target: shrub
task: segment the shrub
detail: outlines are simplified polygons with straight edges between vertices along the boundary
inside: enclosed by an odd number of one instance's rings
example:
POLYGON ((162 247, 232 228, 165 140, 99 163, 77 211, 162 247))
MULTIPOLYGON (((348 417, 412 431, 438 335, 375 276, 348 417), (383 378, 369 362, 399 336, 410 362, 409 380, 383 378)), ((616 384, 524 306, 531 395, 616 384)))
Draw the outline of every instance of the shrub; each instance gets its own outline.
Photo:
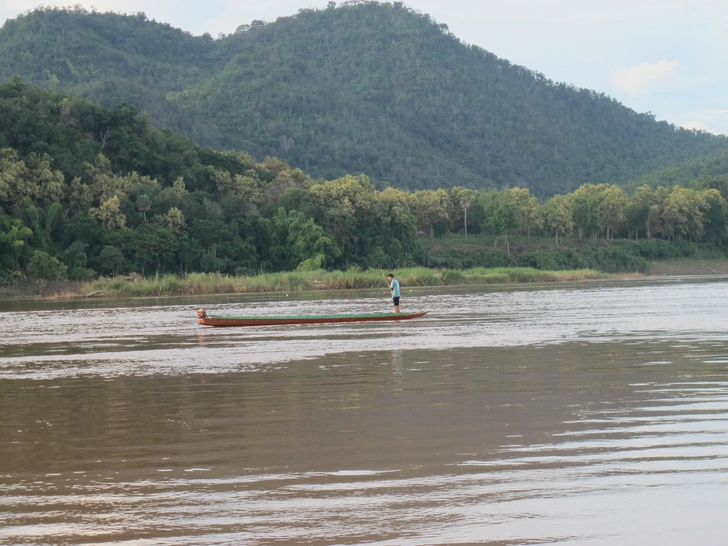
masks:
POLYGON ((649 260, 663 260, 673 258, 691 256, 695 254, 696 246, 688 243, 671 242, 663 240, 651 239, 647 240, 635 241, 631 246, 633 253, 636 255, 649 260))
POLYGON ((307 259, 301 262, 298 266, 296 270, 298 272, 306 272, 315 271, 323 269, 323 265, 326 258, 324 254, 320 254, 312 258, 307 259))
POLYGON ((467 278, 463 272, 459 270, 446 269, 441 271, 440 275, 442 280, 444 284, 463 284, 467 282, 467 278))
POLYGON ((520 265, 523 267, 531 267, 535 269, 552 271, 561 269, 556 257, 553 253, 543 250, 536 250, 523 253, 521 256, 521 261, 520 265))
POLYGON ((30 260, 26 269, 30 276, 37 279, 54 280, 58 280, 65 279, 68 267, 57 259, 42 251, 36 250, 30 260))
POLYGON ((594 268, 606 272, 612 273, 635 272, 647 272, 649 268, 647 261, 640 256, 636 256, 624 248, 616 247, 599 247, 590 255, 594 261, 594 268))

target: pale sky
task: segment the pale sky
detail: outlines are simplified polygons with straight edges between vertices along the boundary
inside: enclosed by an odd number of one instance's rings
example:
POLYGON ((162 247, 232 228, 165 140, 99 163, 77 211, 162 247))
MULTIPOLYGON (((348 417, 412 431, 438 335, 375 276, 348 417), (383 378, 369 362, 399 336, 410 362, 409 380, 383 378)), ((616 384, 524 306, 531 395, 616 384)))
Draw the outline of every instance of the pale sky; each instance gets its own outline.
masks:
MULTIPOLYGON (((717 0, 408 0, 405 5, 423 13, 429 13, 437 22, 447 24, 452 33, 466 43, 473 44, 511 62, 541 73, 547 78, 604 93, 638 112, 652 112, 657 118, 681 126, 728 134, 728 1, 717 0)), ((188 0, 77 0, 67 3, 103 11, 126 13, 145 12, 148 17, 198 35, 208 32, 213 36, 232 33, 238 26, 255 20, 274 21, 277 17, 295 14, 301 8, 325 8, 329 0, 210 0, 203 2, 188 0)), ((35 0, 0 0, 0 21, 12 18, 39 5, 35 0)))

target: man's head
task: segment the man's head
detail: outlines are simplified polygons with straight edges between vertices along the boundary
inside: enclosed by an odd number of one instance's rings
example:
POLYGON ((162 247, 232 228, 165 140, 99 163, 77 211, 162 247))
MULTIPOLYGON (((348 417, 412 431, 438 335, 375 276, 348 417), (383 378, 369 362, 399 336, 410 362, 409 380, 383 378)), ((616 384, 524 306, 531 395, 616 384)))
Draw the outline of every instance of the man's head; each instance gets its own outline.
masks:
POLYGON ((393 279, 394 277, 392 273, 391 273, 386 276, 390 279, 393 279))

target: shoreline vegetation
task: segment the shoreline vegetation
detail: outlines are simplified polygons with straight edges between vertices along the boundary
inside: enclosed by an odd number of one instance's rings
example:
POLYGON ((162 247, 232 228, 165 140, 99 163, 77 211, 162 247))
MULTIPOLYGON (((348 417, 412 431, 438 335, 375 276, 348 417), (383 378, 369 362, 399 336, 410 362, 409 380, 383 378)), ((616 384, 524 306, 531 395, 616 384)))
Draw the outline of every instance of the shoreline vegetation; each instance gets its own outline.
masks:
POLYGON ((215 152, 151 127, 147 118, 123 104, 113 111, 23 84, 17 77, 0 86, 1 99, 12 116, 0 132, 0 297, 46 297, 68 291, 69 298, 96 295, 168 295, 378 287, 377 271, 394 268, 408 286, 480 284, 571 278, 569 271, 595 270, 607 276, 650 273, 650 261, 681 258, 726 260, 728 248, 728 179, 722 174, 728 167, 719 161, 689 171, 695 175, 682 186, 670 177, 658 179, 672 186, 642 184, 629 196, 619 185, 585 183, 571 193, 552 195, 544 186, 537 189, 542 201, 528 188, 508 187, 498 190, 496 181, 480 181, 478 190, 461 186, 434 190, 378 189, 365 174, 320 181, 274 157, 258 162, 245 152, 215 152), (201 272, 220 272, 220 276, 192 275, 201 272), (24 143, 20 148, 1 147, 5 144, 24 143))
MULTIPOLYGON (((53 300, 68 299, 115 297, 145 297, 257 293, 274 292, 297 292, 317 290, 333 290, 386 288, 386 277, 389 270, 351 268, 347 271, 312 271, 271 273, 254 276, 233 276, 217 273, 192 273, 181 276, 169 274, 146 278, 135 275, 125 277, 103 278, 90 282, 39 281, 20 283, 13 287, 7 286, 0 293, 0 298, 15 297, 28 297, 53 300)), ((612 278, 616 276, 588 269, 581 270, 549 271, 518 267, 506 268, 476 268, 461 270, 414 267, 394 271, 403 288, 434 286, 446 286, 537 283, 590 280, 612 278)))
MULTIPOLYGON (((235 276, 218 273, 192 273, 185 275, 166 274, 144 278, 137 274, 113 277, 103 277, 93 281, 68 281, 26 280, 0 286, 0 301, 12 299, 69 300, 90 298, 151 297, 296 292, 323 290, 374 289, 386 288, 386 276, 389 270, 377 269, 362 270, 354 267, 346 271, 330 271, 322 270, 267 273, 254 276, 235 276)), ((393 270, 404 288, 421 287, 540 283, 654 277, 665 276, 728 275, 728 260, 720 259, 679 258, 649 262, 650 273, 606 273, 591 269, 569 270, 542 270, 526 267, 512 267, 456 269, 415 267, 393 270)))
MULTIPOLYGON (((354 267, 346 271, 330 271, 322 270, 267 273, 254 276, 235 276, 218 273, 193 273, 182 275, 167 274, 144 278, 136 274, 113 277, 103 277, 93 281, 69 281, 25 280, 0 287, 0 301, 14 299, 68 300, 89 298, 150 297, 296 292, 323 290, 372 289, 386 288, 386 276, 389 270, 377 269, 362 270, 354 267)), ((456 269, 415 267, 394 270, 396 276, 405 288, 419 287, 541 283, 670 276, 703 275, 728 275, 728 259, 713 259, 681 258, 651 262, 649 276, 639 272, 625 273, 606 273, 591 269, 547 271, 526 267, 513 267, 456 269)))

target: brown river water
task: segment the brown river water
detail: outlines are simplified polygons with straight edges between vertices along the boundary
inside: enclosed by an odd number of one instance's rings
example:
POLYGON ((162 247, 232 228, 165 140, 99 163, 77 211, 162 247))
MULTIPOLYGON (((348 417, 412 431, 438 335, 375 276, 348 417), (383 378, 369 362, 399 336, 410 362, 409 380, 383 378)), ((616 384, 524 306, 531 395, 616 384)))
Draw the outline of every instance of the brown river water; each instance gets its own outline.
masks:
POLYGON ((301 544, 682 545, 728 545, 728 277, 672 278, 483 289, 403 289, 403 311, 428 310, 426 318, 400 323, 370 323, 214 329, 197 326, 196 309, 204 305, 210 314, 321 314, 390 311, 382 291, 111 301, 0 303, 0 544, 123 544, 134 545, 301 544))

